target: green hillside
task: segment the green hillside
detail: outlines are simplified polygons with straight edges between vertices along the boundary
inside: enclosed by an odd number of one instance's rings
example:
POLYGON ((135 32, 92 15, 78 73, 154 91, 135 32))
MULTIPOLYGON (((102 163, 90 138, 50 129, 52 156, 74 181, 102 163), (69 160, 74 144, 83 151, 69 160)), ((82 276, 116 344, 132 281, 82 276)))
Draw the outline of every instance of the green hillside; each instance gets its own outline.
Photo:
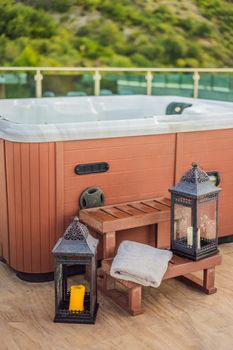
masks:
POLYGON ((20 1, 6 0, 0 0, 0 65, 25 66, 104 66, 145 67, 149 66, 164 67, 170 66, 183 67, 232 67, 233 49, 233 4, 231 0, 170 0, 42 0, 24 0, 20 1))

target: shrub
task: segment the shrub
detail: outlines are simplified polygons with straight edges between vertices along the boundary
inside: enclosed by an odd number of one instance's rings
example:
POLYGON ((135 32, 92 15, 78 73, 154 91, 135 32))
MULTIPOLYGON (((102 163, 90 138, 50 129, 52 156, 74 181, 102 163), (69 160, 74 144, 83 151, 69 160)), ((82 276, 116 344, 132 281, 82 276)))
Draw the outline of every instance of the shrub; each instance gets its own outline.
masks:
POLYGON ((75 0, 19 0, 16 2, 20 2, 33 7, 42 9, 48 11, 48 10, 60 12, 62 13, 68 11, 70 7, 74 4, 75 0))
POLYGON ((35 38, 39 37, 44 38, 48 38, 54 35, 56 27, 55 23, 50 16, 45 13, 41 10, 36 10, 28 6, 21 4, 15 4, 13 7, 10 3, 4 4, 4 1, 0 1, 0 35, 3 34, 12 39, 15 39, 22 36, 35 38))

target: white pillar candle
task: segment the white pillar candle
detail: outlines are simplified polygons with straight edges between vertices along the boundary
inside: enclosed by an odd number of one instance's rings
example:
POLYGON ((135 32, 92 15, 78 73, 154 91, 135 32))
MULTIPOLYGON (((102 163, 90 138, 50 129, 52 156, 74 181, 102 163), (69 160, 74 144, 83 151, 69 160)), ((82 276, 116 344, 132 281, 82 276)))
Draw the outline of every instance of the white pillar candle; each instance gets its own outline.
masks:
POLYGON ((177 221, 174 221, 174 232, 175 238, 176 240, 177 230, 177 221))
MULTIPOLYGON (((191 226, 187 228, 187 245, 192 246, 193 246, 193 227, 191 226)), ((200 229, 198 229, 197 234, 197 248, 200 249, 201 247, 201 242, 200 229)))
POLYGON ((192 246, 193 246, 193 227, 191 226, 187 228, 187 245, 192 246))
POLYGON ((197 236, 197 248, 200 249, 201 249, 201 242, 200 229, 198 229, 197 236))

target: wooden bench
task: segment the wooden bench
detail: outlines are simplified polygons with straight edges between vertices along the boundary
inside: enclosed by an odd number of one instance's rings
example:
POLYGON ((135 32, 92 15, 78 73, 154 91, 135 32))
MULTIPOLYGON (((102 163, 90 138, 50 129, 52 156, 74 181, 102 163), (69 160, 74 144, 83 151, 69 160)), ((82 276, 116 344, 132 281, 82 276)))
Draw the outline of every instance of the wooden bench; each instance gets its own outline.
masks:
MULTIPOLYGON (((150 238, 149 244, 155 247, 160 247, 161 236, 165 233, 164 228, 164 224, 168 226, 170 221, 170 200, 166 198, 155 198, 148 200, 138 201, 95 208, 80 210, 79 215, 81 221, 100 235, 103 240, 103 251, 100 258, 110 258, 115 256, 117 245, 117 234, 119 231, 148 226, 151 232, 150 238)), ((132 239, 137 240, 133 235, 132 234, 132 239)))
MULTIPOLYGON (((220 265, 221 263, 221 257, 220 253, 199 261, 194 261, 174 255, 163 278, 163 280, 176 277, 188 284, 197 288, 207 294, 213 294, 218 290, 215 286, 215 266, 220 265), (203 279, 199 279, 191 273, 203 270, 203 279)), ((141 314, 143 311, 141 304, 142 294, 142 286, 136 283, 113 278, 110 275, 110 270, 112 259, 105 259, 102 263, 102 268, 98 280, 98 286, 104 294, 105 294, 124 309, 134 316, 141 314), (118 282, 126 291, 120 290, 115 287, 118 282)))
MULTIPOLYGON (((112 278, 109 273, 112 259, 115 255, 117 246, 117 233, 123 230, 131 229, 146 226, 150 227, 152 235, 148 243, 155 247, 160 247, 159 244, 164 233, 164 224, 170 223, 170 200, 166 198, 155 198, 153 199, 133 202, 80 210, 79 215, 81 221, 87 225, 101 236, 103 240, 102 267, 99 272, 98 282, 98 286, 103 292, 126 310, 132 315, 137 315, 143 312, 141 305, 142 286, 138 284, 112 278), (117 284, 126 289, 126 293, 116 288, 117 284)), ((164 275, 164 279, 178 277, 184 281, 198 288, 208 294, 216 293, 216 289, 214 286, 215 266, 221 264, 221 257, 218 253, 217 255, 195 262, 190 260, 174 256, 168 267, 166 274, 164 275), (199 270, 203 270, 203 279, 201 280, 190 274, 199 270)), ((138 240, 133 235, 131 239, 138 240)))

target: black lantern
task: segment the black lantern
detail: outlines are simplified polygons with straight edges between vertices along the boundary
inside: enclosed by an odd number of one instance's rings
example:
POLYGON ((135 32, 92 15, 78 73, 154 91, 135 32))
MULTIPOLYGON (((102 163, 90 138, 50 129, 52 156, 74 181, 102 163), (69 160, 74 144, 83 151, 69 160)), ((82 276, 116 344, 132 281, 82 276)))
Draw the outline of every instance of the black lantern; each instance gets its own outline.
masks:
POLYGON ((176 186, 169 189, 171 193, 171 249, 175 254, 189 258, 193 260, 198 260, 214 254, 218 252, 218 236, 217 232, 218 220, 218 197, 221 190, 212 184, 207 173, 200 169, 196 163, 192 163, 192 168, 184 174, 176 186))
POLYGON ((54 322, 79 323, 95 323, 96 314, 98 309, 97 297, 96 256, 98 240, 91 236, 86 226, 80 223, 78 218, 75 218, 66 230, 63 237, 59 239, 52 251, 55 258, 55 269, 54 273, 55 287, 55 315, 54 322), (87 271, 85 285, 79 285, 68 287, 68 275, 67 271, 68 267, 74 265, 84 265, 87 271))

